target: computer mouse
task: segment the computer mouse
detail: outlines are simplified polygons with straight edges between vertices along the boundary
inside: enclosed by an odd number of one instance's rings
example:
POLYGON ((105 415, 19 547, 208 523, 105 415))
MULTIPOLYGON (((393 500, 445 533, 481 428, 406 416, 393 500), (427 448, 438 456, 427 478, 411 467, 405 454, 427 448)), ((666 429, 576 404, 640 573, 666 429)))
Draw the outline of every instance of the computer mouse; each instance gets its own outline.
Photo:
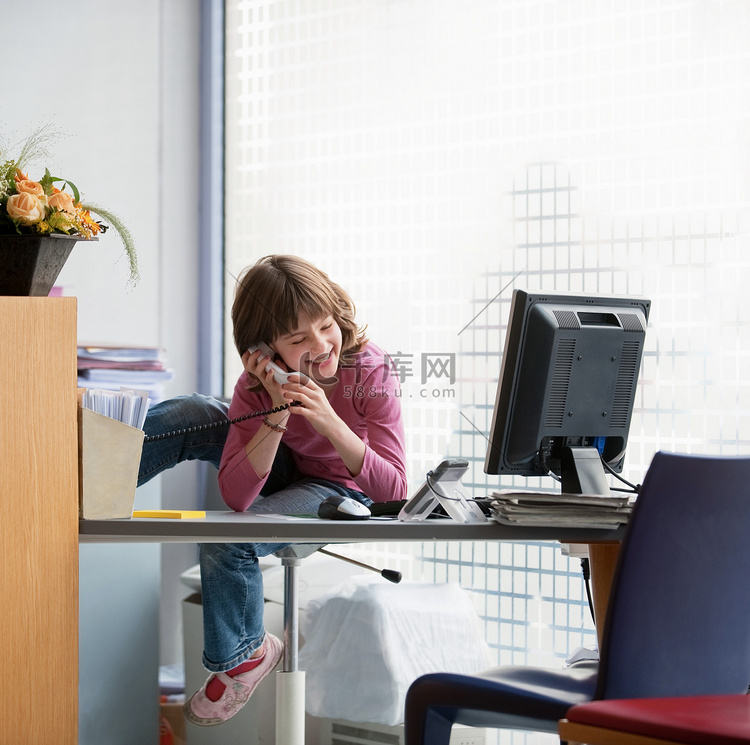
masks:
POLYGON ((318 510, 318 516, 324 519, 339 520, 365 520, 370 518, 371 513, 368 507, 355 499, 338 495, 334 495, 327 498, 320 503, 318 510))

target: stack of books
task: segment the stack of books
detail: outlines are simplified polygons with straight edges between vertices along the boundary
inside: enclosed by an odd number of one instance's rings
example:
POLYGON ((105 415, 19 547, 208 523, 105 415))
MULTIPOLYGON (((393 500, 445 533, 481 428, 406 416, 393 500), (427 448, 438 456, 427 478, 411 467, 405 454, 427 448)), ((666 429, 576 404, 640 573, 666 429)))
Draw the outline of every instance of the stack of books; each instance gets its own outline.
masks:
POLYGON ((167 368, 161 354, 161 350, 154 347, 124 347, 79 345, 77 354, 78 378, 78 387, 118 391, 122 388, 136 389, 140 391, 146 391, 152 404, 164 399, 164 384, 173 378, 173 372, 167 368))
POLYGON ((615 528, 628 522, 635 499, 635 495, 594 495, 548 492, 527 492, 501 491, 492 493, 490 506, 492 519, 502 524, 513 525, 546 527, 569 526, 604 529, 615 528))

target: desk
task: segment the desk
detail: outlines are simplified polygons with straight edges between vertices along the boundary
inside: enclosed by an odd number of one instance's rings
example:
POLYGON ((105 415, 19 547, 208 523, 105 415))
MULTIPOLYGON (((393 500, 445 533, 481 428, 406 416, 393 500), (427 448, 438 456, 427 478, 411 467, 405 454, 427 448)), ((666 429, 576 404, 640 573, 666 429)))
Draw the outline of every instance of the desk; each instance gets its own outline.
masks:
POLYGON ((300 517, 269 515, 255 515, 230 511, 208 511, 203 519, 174 519, 142 518, 107 520, 82 520, 79 524, 79 542, 229 542, 351 543, 389 541, 394 542, 415 542, 439 540, 456 541, 556 541, 564 543, 617 543, 623 538, 624 528, 609 530, 571 527, 549 528, 508 526, 491 521, 473 524, 463 524, 447 519, 432 519, 421 522, 401 522, 397 520, 334 521, 300 517))
MULTIPOLYGON (((465 524, 448 519, 432 519, 420 522, 403 522, 393 519, 373 519, 362 521, 333 521, 301 517, 274 515, 257 515, 227 511, 208 511, 205 518, 191 519, 140 518, 109 520, 81 520, 79 526, 79 541, 83 543, 98 542, 226 542, 230 543, 251 542, 313 544, 379 542, 478 541, 558 541, 564 543, 588 543, 597 553, 592 555, 592 578, 594 585, 594 606, 596 618, 604 618, 616 554, 625 529, 606 530, 568 527, 550 528, 507 526, 493 521, 465 524)), ((296 568, 298 561, 282 558, 285 565, 285 665, 277 679, 277 743, 281 745, 301 745, 304 741, 304 672, 298 671, 296 664, 296 568), (278 711, 284 711, 285 717, 278 717, 278 711), (287 657, 291 646, 291 665, 287 657)))

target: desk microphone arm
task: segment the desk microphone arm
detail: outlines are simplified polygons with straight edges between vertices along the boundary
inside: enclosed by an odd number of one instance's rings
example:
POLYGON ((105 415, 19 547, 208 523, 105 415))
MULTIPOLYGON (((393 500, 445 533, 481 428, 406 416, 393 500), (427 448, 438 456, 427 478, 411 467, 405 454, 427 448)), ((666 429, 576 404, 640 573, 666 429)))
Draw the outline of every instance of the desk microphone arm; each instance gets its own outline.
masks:
POLYGON ((393 570, 385 569, 381 570, 369 565, 362 563, 351 558, 334 553, 320 547, 317 552, 342 560, 368 570, 377 572, 385 579, 393 583, 400 583, 402 576, 400 572, 393 570))

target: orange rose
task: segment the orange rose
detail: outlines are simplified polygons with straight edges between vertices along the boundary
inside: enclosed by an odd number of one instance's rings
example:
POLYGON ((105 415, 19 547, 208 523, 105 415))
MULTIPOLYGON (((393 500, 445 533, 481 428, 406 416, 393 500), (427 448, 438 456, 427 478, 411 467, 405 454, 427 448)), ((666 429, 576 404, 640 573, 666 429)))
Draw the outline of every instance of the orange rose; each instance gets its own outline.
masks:
POLYGON ((76 211, 72 196, 66 192, 57 191, 47 199, 47 203, 50 208, 55 208, 69 215, 74 216, 76 211))
POLYGON ((45 205, 39 198, 27 192, 23 192, 9 197, 7 201, 7 212, 10 217, 23 225, 31 225, 41 220, 45 215, 45 205))
POLYGON ((45 195, 43 188, 40 183, 27 179, 26 179, 16 181, 16 189, 18 193, 27 193, 42 199, 45 195))

